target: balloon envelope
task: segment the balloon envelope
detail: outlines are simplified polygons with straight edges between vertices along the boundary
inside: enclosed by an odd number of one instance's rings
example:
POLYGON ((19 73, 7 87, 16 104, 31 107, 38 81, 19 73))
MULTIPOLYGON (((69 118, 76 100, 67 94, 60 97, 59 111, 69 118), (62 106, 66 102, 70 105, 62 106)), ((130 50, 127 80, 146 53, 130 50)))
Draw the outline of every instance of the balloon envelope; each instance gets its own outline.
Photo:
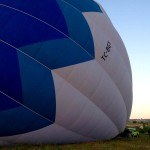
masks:
POLYGON ((123 131, 129 118, 132 105, 132 80, 130 64, 125 47, 120 37, 102 7, 93 0, 41 0, 35 1, 25 0, 21 1, 17 0, 1 0, 0 5, 0 98, 0 145, 16 143, 70 143, 110 139, 114 137, 123 131))

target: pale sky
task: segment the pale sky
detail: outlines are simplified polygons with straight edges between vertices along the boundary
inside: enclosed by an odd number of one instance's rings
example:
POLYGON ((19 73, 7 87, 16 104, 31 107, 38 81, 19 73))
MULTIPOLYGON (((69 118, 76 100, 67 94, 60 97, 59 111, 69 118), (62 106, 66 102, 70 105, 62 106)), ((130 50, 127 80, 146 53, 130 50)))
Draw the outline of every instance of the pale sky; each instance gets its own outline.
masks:
POLYGON ((107 13, 111 20, 113 24, 119 33, 124 42, 125 45, 128 53, 131 65, 132 70, 133 86, 133 104, 131 116, 130 118, 141 118, 145 119, 146 118, 150 118, 150 0, 124 0, 126 1, 118 0, 95 0, 97 1, 101 4, 107 13))

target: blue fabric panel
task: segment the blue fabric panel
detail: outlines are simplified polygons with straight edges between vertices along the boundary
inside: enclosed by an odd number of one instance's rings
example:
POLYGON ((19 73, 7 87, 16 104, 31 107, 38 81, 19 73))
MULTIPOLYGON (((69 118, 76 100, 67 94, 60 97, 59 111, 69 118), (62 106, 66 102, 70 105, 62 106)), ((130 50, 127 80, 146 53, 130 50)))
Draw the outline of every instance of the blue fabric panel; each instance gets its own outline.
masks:
MULTIPOLYGON (((1 83, 0 86, 0 90, 19 102, 47 118, 54 122, 55 118, 55 113, 56 109, 55 94, 54 85, 52 76, 51 71, 42 66, 38 63, 20 52, 16 52, 16 49, 12 48, 6 44, 0 43, 0 72, 1 70, 0 79, 1 83), (19 58, 19 63, 18 61, 19 58)), ((13 108, 14 107, 18 107, 18 104, 16 105, 9 102, 7 104, 7 102, 0 106, 0 110, 9 109, 13 108), (3 106, 6 105, 8 106, 3 106)), ((4 99, 2 99, 4 98, 0 99, 1 103, 3 103, 4 99)))
POLYGON ((0 100, 3 97, 4 100, 5 98, 5 103, 10 104, 15 106, 18 105, 19 107, 3 111, 0 111, 0 137, 3 136, 8 136, 20 134, 29 132, 34 131, 38 129, 40 129, 54 123, 49 121, 34 113, 28 109, 18 104, 14 101, 10 100, 7 96, 6 98, 3 94, 3 96, 0 93, 0 100))
MULTIPOLYGON (((4 95, 5 94, 0 93, 0 111, 2 111, 7 110, 13 108, 21 106, 17 103, 16 103, 11 99, 10 99, 4 95)), ((0 129, 1 131, 1 127, 0 129)))
POLYGON ((102 11, 98 4, 92 0, 63 0, 66 2, 70 4, 79 10, 79 11, 84 12, 98 12, 102 13, 102 11))
POLYGON ((42 63, 51 69, 55 69, 68 66, 91 60, 92 59, 94 59, 88 55, 87 52, 82 49, 76 44, 70 40, 68 39, 58 39, 60 40, 55 40, 51 41, 43 42, 35 44, 20 48, 22 51, 28 54, 42 63))
POLYGON ((82 13, 78 11, 73 7, 72 7, 66 3, 65 3, 62 1, 58 1, 59 4, 65 17, 67 23, 69 35, 71 39, 72 39, 81 46, 93 57, 95 57, 94 49, 94 45, 93 38, 91 32, 91 31, 87 22, 82 13))
POLYGON ((51 71, 44 67, 40 64, 34 60, 33 60, 27 56, 19 52, 18 51, 18 56, 20 68, 21 80, 22 84, 23 104, 33 110, 47 118, 51 120, 51 121, 55 121, 56 102, 55 101, 55 93, 53 79, 51 71))
POLYGON ((42 20, 55 27, 59 30, 68 35, 68 33, 66 23, 63 15, 58 5, 56 0, 23 0, 1 0, 0 3, 7 5, 20 10, 30 14, 42 20))
POLYGON ((0 7, 0 13, 1 11, 0 18, 0 38, 7 42, 16 47, 18 47, 42 41, 48 40, 57 39, 65 37, 64 35, 59 32, 55 29, 33 18, 29 16, 14 10, 4 7, 0 7))
MULTIPOLYGON (((5 44, 1 42, 0 43, 0 91, 1 91, 6 94, 13 98, 19 102, 22 103, 22 91, 20 75, 18 60, 17 53, 15 49, 13 49, 5 44)), ((3 97, 2 100, 0 97, 0 103, 2 104, 3 101, 3 105, 0 105, 0 110, 7 109, 14 107, 15 107, 15 105, 11 105, 11 103, 7 105, 7 101, 5 104, 3 97)), ((16 108, 18 106, 17 104, 16 108)))

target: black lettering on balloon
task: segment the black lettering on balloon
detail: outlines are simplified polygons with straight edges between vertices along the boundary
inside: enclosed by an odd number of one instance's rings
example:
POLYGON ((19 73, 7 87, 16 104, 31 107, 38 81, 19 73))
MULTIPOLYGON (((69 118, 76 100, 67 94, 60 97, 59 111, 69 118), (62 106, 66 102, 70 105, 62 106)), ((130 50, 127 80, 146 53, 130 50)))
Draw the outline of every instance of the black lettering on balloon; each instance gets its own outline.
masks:
POLYGON ((104 52, 104 57, 108 57, 108 54, 106 55, 107 52, 104 52))
POLYGON ((105 59, 103 55, 101 58, 102 59, 105 61, 105 59))
POLYGON ((107 43, 106 50, 103 54, 101 58, 102 59, 105 61, 108 56, 110 51, 111 51, 111 42, 108 41, 107 43))

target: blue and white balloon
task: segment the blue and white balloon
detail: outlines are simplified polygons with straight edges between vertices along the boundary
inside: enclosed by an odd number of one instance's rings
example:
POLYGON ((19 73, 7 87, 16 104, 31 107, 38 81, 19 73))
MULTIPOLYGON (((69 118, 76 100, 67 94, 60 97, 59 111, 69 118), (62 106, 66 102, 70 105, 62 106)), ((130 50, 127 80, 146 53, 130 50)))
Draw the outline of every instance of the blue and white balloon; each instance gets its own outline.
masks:
POLYGON ((38 0, 33 1, 29 0, 1 0, 0 3, 0 145, 16 143, 70 143, 110 139, 122 132, 130 115, 132 103, 132 80, 130 64, 125 47, 121 39, 102 7, 93 0, 38 0))

